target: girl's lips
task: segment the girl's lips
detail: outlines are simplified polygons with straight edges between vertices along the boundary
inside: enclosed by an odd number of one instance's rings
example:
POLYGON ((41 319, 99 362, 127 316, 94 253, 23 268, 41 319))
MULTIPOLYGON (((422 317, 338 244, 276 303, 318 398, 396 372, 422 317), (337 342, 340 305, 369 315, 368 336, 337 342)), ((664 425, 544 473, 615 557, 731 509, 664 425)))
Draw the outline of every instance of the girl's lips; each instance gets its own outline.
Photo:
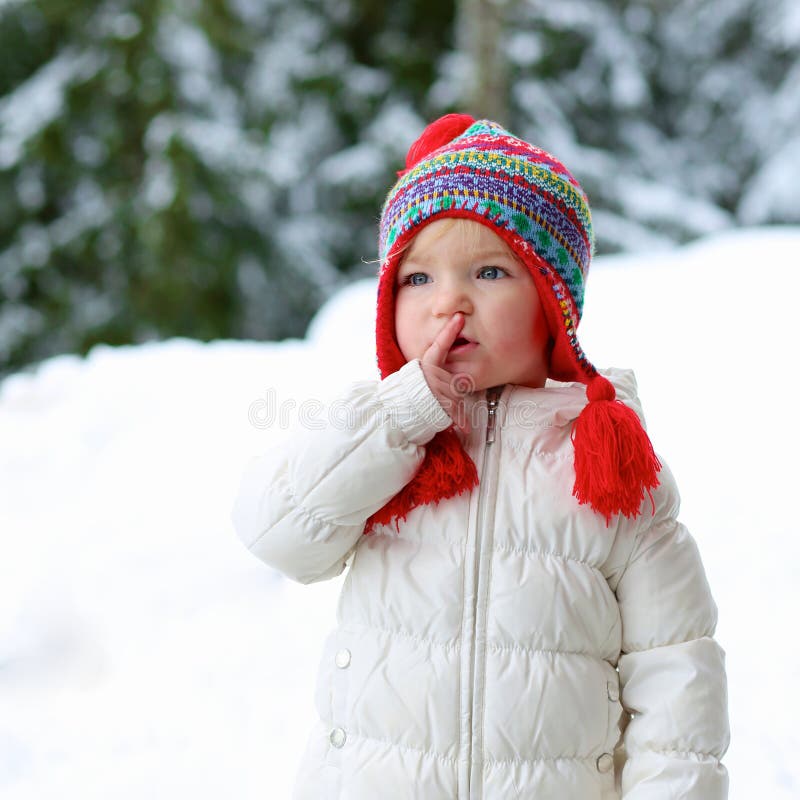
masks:
POLYGON ((467 340, 452 346, 448 352, 448 355, 459 355, 466 354, 477 348, 478 344, 479 343, 467 340))

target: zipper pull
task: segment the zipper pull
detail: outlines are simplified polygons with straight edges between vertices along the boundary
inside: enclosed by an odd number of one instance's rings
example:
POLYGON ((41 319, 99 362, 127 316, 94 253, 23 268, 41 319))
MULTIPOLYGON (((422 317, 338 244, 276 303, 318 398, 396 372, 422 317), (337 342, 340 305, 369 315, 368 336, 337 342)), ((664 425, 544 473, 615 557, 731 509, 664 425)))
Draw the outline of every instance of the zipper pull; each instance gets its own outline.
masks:
POLYGON ((493 387, 487 390, 488 413, 486 439, 487 445, 495 441, 495 434, 496 412, 499 397, 502 391, 502 387, 493 387))

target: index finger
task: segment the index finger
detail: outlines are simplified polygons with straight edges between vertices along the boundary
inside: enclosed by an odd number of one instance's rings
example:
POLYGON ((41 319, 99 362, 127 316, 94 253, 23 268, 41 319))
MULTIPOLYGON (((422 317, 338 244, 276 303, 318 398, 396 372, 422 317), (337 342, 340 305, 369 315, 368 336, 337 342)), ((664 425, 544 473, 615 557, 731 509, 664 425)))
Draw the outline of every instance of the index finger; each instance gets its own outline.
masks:
POLYGON ((445 324, 436 336, 431 344, 422 356, 421 361, 425 363, 431 363, 439 366, 443 366, 448 352, 451 346, 457 337, 464 324, 464 315, 460 312, 456 312, 445 324))

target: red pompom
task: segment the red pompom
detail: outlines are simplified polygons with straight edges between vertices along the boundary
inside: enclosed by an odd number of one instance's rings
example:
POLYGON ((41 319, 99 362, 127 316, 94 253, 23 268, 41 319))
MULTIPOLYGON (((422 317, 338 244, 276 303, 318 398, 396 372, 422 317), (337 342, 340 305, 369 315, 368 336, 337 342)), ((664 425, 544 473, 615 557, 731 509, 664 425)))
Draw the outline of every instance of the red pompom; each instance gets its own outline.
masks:
POLYGON ((447 144, 467 130, 476 121, 472 116, 465 114, 457 114, 453 113, 441 117, 428 125, 418 139, 411 146, 406 157, 405 170, 410 169, 429 154, 435 150, 447 144))
POLYGON ((660 484, 657 475, 662 466, 655 453, 652 444, 635 412, 616 398, 613 385, 601 376, 597 376, 587 385, 587 396, 589 401, 575 422, 571 435, 575 452, 575 479, 573 494, 581 504, 588 503, 594 510, 603 515, 608 526, 612 515, 619 513, 634 518, 639 515, 641 504, 646 492, 653 504, 652 491, 660 484))

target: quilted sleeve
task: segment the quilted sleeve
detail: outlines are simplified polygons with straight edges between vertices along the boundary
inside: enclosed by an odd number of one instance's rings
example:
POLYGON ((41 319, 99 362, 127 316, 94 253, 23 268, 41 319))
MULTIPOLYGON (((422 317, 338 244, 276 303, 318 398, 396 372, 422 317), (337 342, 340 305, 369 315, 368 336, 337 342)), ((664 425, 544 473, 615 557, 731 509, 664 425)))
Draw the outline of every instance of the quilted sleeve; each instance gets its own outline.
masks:
POLYGON ((679 498, 673 477, 665 465, 660 475, 661 485, 655 494, 658 510, 645 529, 638 533, 625 568, 616 588, 622 623, 622 654, 618 663, 622 705, 631 718, 623 734, 624 764, 621 777, 622 800, 663 800, 670 797, 685 800, 725 800, 728 796, 728 771, 721 761, 729 745, 725 653, 714 638, 718 610, 711 594, 696 543, 684 525, 677 520, 679 498))
POLYGON ((353 384, 346 393, 329 406, 314 428, 299 429, 284 446, 252 458, 245 468, 231 516, 238 537, 255 556, 293 580, 306 584, 338 576, 363 532, 365 522, 412 478, 424 458, 426 442, 452 422, 428 386, 418 360, 414 359, 382 381, 364 381, 353 384))

